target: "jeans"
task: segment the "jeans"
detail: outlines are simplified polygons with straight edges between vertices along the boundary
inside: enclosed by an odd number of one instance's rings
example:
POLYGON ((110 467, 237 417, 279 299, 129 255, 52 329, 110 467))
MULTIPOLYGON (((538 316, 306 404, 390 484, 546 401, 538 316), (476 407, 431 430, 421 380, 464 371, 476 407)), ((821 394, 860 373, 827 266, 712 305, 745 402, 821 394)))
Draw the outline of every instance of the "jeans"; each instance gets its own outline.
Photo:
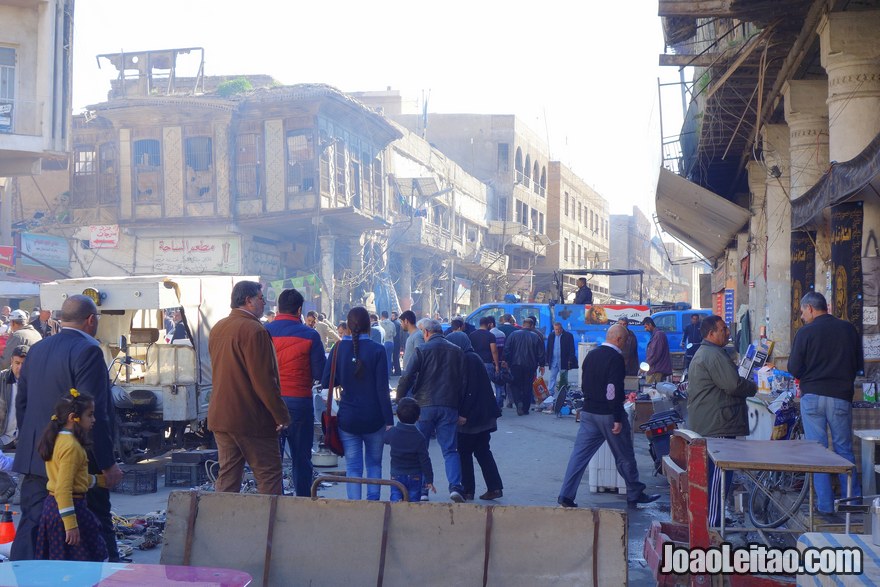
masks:
POLYGON ((292 462, 295 494, 301 497, 310 497, 313 477, 313 469, 311 460, 314 435, 314 402, 313 397, 309 397, 282 397, 291 417, 291 424, 280 436, 282 460, 285 440, 289 448, 292 462))
POLYGON ((574 500, 582 478, 591 459, 601 447, 603 443, 607 441, 615 459, 617 470, 626 482, 628 502, 636 500, 645 489, 645 485, 639 481, 638 471, 633 449, 632 434, 628 418, 624 418, 620 434, 612 434, 614 415, 603 415, 581 412, 581 422, 567 468, 559 497, 574 500))
MULTIPOLYGON (((849 401, 813 394, 804 394, 801 399, 800 407, 804 433, 807 440, 817 441, 824 447, 828 448, 828 439, 826 427, 830 427, 834 453, 855 464, 852 446, 852 405, 849 401)), ((834 496, 831 485, 830 474, 814 474, 813 481, 817 500, 816 505, 819 512, 834 512, 834 496)), ((852 477, 852 496, 861 496, 861 486, 855 468, 852 477)), ((839 478, 843 498, 847 495, 846 484, 848 476, 841 474, 839 478)))
POLYGON ((555 366, 549 365, 543 376, 545 382, 551 395, 555 396, 556 390, 557 377, 561 373, 558 365, 555 366))
POLYGON ((481 470, 488 491, 502 490, 503 486, 496 462, 490 448, 490 431, 484 431, 474 434, 458 433, 458 448, 461 464, 463 489, 466 494, 475 494, 475 475, 473 459, 476 458, 481 470))
MULTIPOLYGON (((339 431, 345 452, 346 476, 355 477, 374 479, 382 479, 382 456, 384 444, 384 427, 375 432, 364 434, 355 434, 344 431, 340 427, 339 431), (364 468, 366 464, 366 476, 364 476, 364 468)), ((362 485, 358 483, 347 483, 347 498, 353 500, 362 500, 362 485)), ((367 500, 379 500, 381 486, 376 484, 368 484, 367 489, 367 500)))
POLYGON ((450 492, 455 491, 462 492, 461 473, 461 463, 457 448, 458 412, 456 408, 439 406, 428 406, 422 408, 417 427, 427 439, 430 439, 435 431, 444 459, 447 478, 450 492))
POLYGON ((388 373, 391 374, 393 366, 392 363, 392 357, 394 350, 394 342, 384 342, 383 345, 385 349, 386 353, 387 361, 388 373))
MULTIPOLYGON (((408 494, 409 502, 418 502, 422 491, 423 476, 420 474, 408 474, 392 475, 391 479, 401 483, 406 487, 408 494)), ((403 494, 397 487, 392 485, 391 487, 390 502, 396 502, 403 501, 403 494)))

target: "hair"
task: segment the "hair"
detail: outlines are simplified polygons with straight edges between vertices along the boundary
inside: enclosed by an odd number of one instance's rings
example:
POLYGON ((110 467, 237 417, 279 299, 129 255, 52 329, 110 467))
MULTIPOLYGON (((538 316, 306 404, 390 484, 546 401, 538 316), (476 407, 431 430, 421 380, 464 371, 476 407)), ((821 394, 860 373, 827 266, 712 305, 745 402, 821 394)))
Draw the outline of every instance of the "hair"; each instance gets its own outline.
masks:
POLYGON ((359 356, 359 338, 360 334, 368 334, 371 328, 370 315, 364 307, 358 306, 351 309, 347 316, 347 323, 348 327, 351 332, 353 347, 353 361, 355 364, 354 376, 360 377, 363 371, 363 362, 359 356))
POLYGON ((489 325, 491 325, 494 321, 491 317, 487 316, 485 316, 480 318, 479 323, 480 326, 489 325))
POLYGON ((316 311, 312 310, 307 313, 306 316, 307 317, 318 319, 318 315, 316 311))
POLYGON ((260 283, 251 281, 244 280, 236 283, 233 288, 231 296, 231 302, 230 307, 234 309, 243 307, 246 303, 248 298, 256 297, 260 293, 262 286, 260 283))
POLYGON ((347 321, 342 321, 337 324, 337 329, 342 328, 343 328, 347 331, 349 331, 349 329, 347 321))
POLYGON ((276 316, 276 312, 271 310, 265 313, 266 316, 276 316))
POLYGON ((378 321, 378 315, 375 313, 369 313, 369 319, 371 322, 374 321, 378 321))
POLYGON ((19 345, 13 348, 12 357, 26 358, 29 350, 29 346, 25 345, 19 345))
POLYGON ((717 323, 725 321, 720 316, 716 315, 710 315, 703 319, 701 323, 700 328, 701 335, 704 339, 712 332, 717 328, 717 323))
POLYGON ((464 321, 458 318, 454 318, 450 323, 450 326, 453 331, 457 331, 462 329, 464 326, 464 321))
POLYGON ((70 296, 63 302, 61 312, 61 321, 76 324, 81 324, 88 320, 89 316, 97 313, 97 307, 93 300, 84 295, 79 294, 70 296))
POLYGON ((401 321, 405 320, 415 325, 417 321, 416 317, 414 312, 410 310, 406 310, 400 314, 399 318, 401 321))
POLYGON ((389 315, 388 311, 383 310, 380 315, 381 315, 382 318, 388 318, 389 316, 389 315))
POLYGON ((825 298, 821 293, 813 291, 809 291, 801 298, 800 305, 803 306, 810 306, 815 310, 823 312, 828 312, 827 302, 825 298))
POLYGON ((643 326, 648 325, 655 327, 656 327, 656 325, 652 318, 648 317, 647 317, 643 319, 642 324, 643 326))
POLYGON ((277 304, 279 312, 287 314, 297 314, 301 309, 304 302, 304 297, 299 291, 294 288, 290 288, 282 291, 278 298, 277 304))
POLYGON ((409 424, 415 424, 418 420, 420 416, 420 407, 415 399, 411 397, 404 397, 398 402, 397 411, 398 418, 402 423, 409 424))
POLYGON ((434 319, 428 318, 424 318, 418 322, 417 326, 422 329, 432 334, 442 334, 443 330, 440 322, 434 319))
POLYGON ((501 319, 502 322, 512 324, 515 322, 513 317, 511 314, 507 313, 502 316, 501 319))
POLYGON ((318 320, 320 321, 324 321, 326 318, 326 314, 322 313, 318 313, 317 316, 318 320))
POLYGON ((534 318, 532 317, 526 317, 523 321, 523 326, 526 327, 529 323, 532 327, 536 326, 536 322, 534 318))
MULTIPOLYGON (((44 461, 52 460, 55 445, 59 433, 67 425, 68 417, 72 414, 78 420, 88 408, 94 406, 94 398, 87 393, 79 392, 76 396, 68 394, 60 398, 56 404, 53 413, 53 418, 46 426, 39 441, 38 452, 44 461)), ((90 439, 86 430, 82 428, 78 421, 74 421, 73 433, 78 442, 84 447, 89 447, 90 439)))
POLYGON ((581 277, 576 280, 580 287, 580 285, 586 285, 587 283, 587 279, 583 277, 581 277))

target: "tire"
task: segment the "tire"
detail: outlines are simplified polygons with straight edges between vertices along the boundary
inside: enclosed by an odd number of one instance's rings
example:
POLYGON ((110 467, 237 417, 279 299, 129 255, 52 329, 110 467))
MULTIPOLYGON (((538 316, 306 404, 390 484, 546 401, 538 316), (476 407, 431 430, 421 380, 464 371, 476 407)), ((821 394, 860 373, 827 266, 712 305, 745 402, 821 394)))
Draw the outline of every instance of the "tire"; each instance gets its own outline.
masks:
POLYGON ((772 471, 763 471, 757 475, 757 483, 772 495, 780 504, 775 503, 763 492, 756 487, 752 488, 749 498, 749 519, 756 528, 777 528, 798 512, 806 498, 809 487, 804 473, 772 471))

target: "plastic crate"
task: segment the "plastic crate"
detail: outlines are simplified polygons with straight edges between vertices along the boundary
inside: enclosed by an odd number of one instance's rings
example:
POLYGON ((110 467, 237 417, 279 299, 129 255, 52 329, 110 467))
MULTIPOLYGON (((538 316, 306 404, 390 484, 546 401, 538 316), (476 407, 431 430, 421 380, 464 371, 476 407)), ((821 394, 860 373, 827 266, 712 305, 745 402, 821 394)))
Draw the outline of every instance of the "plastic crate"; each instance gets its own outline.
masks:
POLYGON ((131 466, 122 466, 123 478, 121 482, 109 490, 113 492, 130 495, 139 495, 157 492, 157 469, 152 466, 142 466, 135 465, 131 466))
POLYGON ((199 464, 193 463, 166 464, 165 471, 165 479, 164 483, 165 487, 197 487, 207 482, 208 478, 204 463, 199 464))
POLYGON ((196 450, 177 452, 172 453, 172 458, 171 460, 173 464, 203 464, 209 460, 218 461, 218 450, 203 449, 201 450, 196 450))

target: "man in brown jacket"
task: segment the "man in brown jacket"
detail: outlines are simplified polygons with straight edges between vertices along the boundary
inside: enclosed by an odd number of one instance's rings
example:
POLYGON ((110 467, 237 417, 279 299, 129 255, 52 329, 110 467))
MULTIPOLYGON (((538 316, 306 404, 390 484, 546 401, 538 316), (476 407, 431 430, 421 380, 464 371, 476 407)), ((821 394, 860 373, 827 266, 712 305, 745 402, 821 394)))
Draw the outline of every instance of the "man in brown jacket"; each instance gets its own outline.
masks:
POLYGON ((208 426, 214 435, 218 450, 220 471, 214 487, 217 492, 240 492, 245 460, 251 466, 259 493, 282 495, 282 465, 279 450, 278 434, 290 424, 289 413, 280 396, 280 380, 274 348, 271 338, 259 319, 263 314, 265 303, 260 284, 252 281, 240 281, 233 288, 230 315, 217 323, 210 332, 209 351, 212 364, 213 389, 208 412, 208 426))

